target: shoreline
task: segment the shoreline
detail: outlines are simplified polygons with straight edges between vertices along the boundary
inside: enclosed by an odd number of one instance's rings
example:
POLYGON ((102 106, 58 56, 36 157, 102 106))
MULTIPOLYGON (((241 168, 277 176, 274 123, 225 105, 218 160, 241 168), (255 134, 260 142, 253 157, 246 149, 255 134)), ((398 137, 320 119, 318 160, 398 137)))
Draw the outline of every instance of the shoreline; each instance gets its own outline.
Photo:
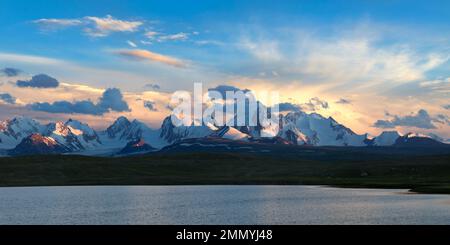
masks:
POLYGON ((157 186, 161 187, 170 186, 233 186, 307 186, 325 188, 348 189, 358 189, 381 190, 402 190, 406 191, 398 194, 408 194, 412 195, 419 194, 450 195, 450 190, 446 189, 432 188, 437 186, 430 186, 430 189, 422 188, 418 190, 415 188, 407 188, 396 186, 379 186, 379 187, 360 185, 346 185, 324 184, 286 184, 266 183, 268 184, 261 183, 257 184, 253 183, 227 184, 226 183, 220 184, 210 184, 206 183, 200 184, 167 184, 81 184, 59 185, 0 185, 0 188, 18 188, 51 187, 112 187, 135 186, 139 186, 146 187, 157 186))

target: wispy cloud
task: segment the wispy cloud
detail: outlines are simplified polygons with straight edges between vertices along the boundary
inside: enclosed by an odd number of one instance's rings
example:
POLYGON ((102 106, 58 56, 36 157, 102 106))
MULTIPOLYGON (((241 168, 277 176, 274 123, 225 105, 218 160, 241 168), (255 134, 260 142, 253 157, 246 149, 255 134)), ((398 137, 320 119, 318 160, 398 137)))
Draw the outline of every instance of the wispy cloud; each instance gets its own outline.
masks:
POLYGON ((147 31, 144 35, 148 38, 153 40, 154 39, 155 39, 158 34, 159 36, 159 33, 154 31, 147 31))
POLYGON ((39 25, 39 27, 43 30, 48 31, 52 31, 66 28, 68 27, 81 25, 83 24, 82 20, 78 19, 52 19, 42 18, 44 19, 40 19, 32 21, 35 24, 39 25))
POLYGON ((309 101, 300 105, 303 110, 310 111, 314 111, 322 109, 328 109, 329 107, 329 106, 328 102, 317 97, 315 97, 310 99, 309 100, 309 101))
POLYGON ((137 46, 137 44, 129 40, 127 42, 128 45, 134 48, 138 47, 137 46))
POLYGON ((343 98, 340 98, 339 100, 334 103, 341 104, 350 104, 353 102, 351 100, 343 98))
POLYGON ((188 39, 189 35, 188 33, 181 32, 179 33, 168 35, 159 36, 158 39, 159 42, 170 41, 184 41, 188 39))
POLYGON ((450 126, 450 118, 446 115, 442 114, 438 114, 434 120, 436 122, 441 124, 445 124, 449 126, 450 126))
POLYGON ((319 40, 314 40, 310 42, 304 42, 302 49, 305 54, 299 55, 300 59, 296 61, 291 69, 300 73, 310 75, 322 80, 327 81, 330 85, 342 83, 353 84, 353 86, 369 86, 375 84, 390 82, 399 83, 424 79, 426 72, 443 63, 446 59, 435 56, 419 56, 407 47, 403 46, 394 45, 390 47, 378 47, 370 40, 362 38, 356 39, 349 39, 345 38, 337 41, 327 42, 319 40))
POLYGON ((140 21, 128 21, 116 19, 111 16, 112 15, 108 15, 102 18, 100 17, 93 17, 89 16, 84 18, 85 19, 92 22, 94 25, 93 29, 89 27, 84 30, 89 35, 95 37, 103 37, 108 35, 113 32, 134 32, 144 23, 140 21))
POLYGON ((274 61, 278 61, 282 59, 282 54, 277 41, 275 40, 252 40, 248 38, 243 38, 240 45, 243 49, 247 51, 254 56, 260 60, 265 62, 274 61))
POLYGON ((157 62, 165 64, 176 67, 183 68, 187 66, 187 62, 168 56, 152 52, 147 50, 139 49, 127 49, 125 50, 120 50, 114 51, 114 53, 127 58, 144 61, 150 61, 157 62))
POLYGON ((148 31, 143 34, 150 40, 159 42, 174 41, 184 41, 188 40, 190 35, 199 35, 197 34, 182 32, 177 33, 173 34, 165 34, 160 32, 152 31, 148 31))
MULTIPOLYGON (((376 92, 385 91, 401 84, 429 79, 430 71, 434 70, 449 61, 448 46, 435 44, 433 48, 399 37, 387 36, 384 27, 372 26, 370 28, 360 29, 356 26, 345 26, 345 28, 335 28, 336 31, 324 33, 319 30, 313 30, 305 28, 282 30, 261 31, 262 28, 246 28, 243 35, 235 40, 234 47, 238 50, 244 51, 253 56, 253 60, 245 59, 239 64, 231 66, 232 71, 242 76, 254 76, 261 73, 261 68, 265 71, 275 70, 281 74, 280 78, 272 79, 274 83, 285 83, 300 81, 306 86, 313 86, 325 93, 340 91, 369 92, 376 92)), ((445 84, 441 83, 440 89, 445 84)))
POLYGON ((154 91, 162 89, 161 88, 158 84, 148 83, 149 84, 145 84, 144 87, 146 90, 150 90, 154 91))
POLYGON ((36 24, 43 30, 57 30, 70 27, 77 26, 82 26, 86 27, 83 29, 86 34, 93 37, 104 37, 114 32, 135 32, 144 23, 141 21, 130 21, 117 19, 109 15, 107 15, 104 17, 86 16, 86 17, 74 19, 47 19, 47 18, 35 20, 32 22, 36 24))
POLYGON ((221 41, 215 40, 200 40, 193 42, 198 45, 212 45, 221 46, 225 45, 225 43, 221 41))
POLYGON ((450 77, 449 77, 445 79, 439 79, 427 81, 420 82, 419 86, 421 90, 422 89, 425 89, 430 90, 436 92, 447 94, 450 93, 450 77))
POLYGON ((150 45, 153 43, 151 41, 141 40, 140 43, 144 45, 150 45))
MULTIPOLYGON (((50 57, 0 52, 0 63, 4 64, 8 64, 13 67, 19 67, 25 70, 36 74, 41 73, 51 74, 63 83, 87 84, 97 86, 110 86, 124 89, 125 88, 129 91, 142 91, 142 87, 145 83, 157 81, 159 85, 164 85, 164 91, 172 91, 180 89, 180 84, 184 83, 187 84, 193 81, 198 81, 206 77, 220 77, 212 70, 207 70, 203 69, 198 65, 191 65, 191 61, 168 55, 162 54, 178 61, 174 63, 178 66, 144 59, 140 59, 127 56, 120 55, 114 51, 122 49, 106 49, 102 52, 107 52, 108 59, 115 58, 110 55, 114 55, 123 59, 127 58, 131 61, 135 60, 141 62, 136 62, 135 67, 139 67, 142 69, 130 69, 130 62, 119 62, 120 66, 115 68, 107 67, 97 67, 90 65, 63 59, 58 59, 50 57), (190 69, 180 69, 179 66, 189 68, 190 69), (149 65, 152 61, 156 65, 149 65)), ((0 76, 0 83, 9 84, 10 78, 0 76)), ((26 91, 31 92, 32 89, 19 88, 14 85, 19 91, 26 91)), ((17 79, 24 80, 30 79, 22 76, 17 79)), ((124 50, 134 50, 132 49, 124 48, 124 50)), ((18 94, 18 98, 23 99, 18 94)))
POLYGON ((30 55, 21 54, 9 53, 0 53, 0 60, 4 62, 14 62, 27 63, 31 63, 49 65, 57 65, 61 64, 61 61, 56 59, 46 57, 30 55))

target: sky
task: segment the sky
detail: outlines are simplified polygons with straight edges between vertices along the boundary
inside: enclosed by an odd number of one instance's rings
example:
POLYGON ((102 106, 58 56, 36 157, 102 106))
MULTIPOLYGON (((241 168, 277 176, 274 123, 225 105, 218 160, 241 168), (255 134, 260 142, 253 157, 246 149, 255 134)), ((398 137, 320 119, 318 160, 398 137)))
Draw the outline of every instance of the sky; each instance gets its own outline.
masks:
POLYGON ((17 116, 28 116, 44 121, 65 120, 69 118, 84 120, 96 128, 103 128, 120 115, 141 120, 156 128, 170 111, 167 105, 171 94, 178 90, 193 90, 193 82, 202 82, 205 90, 223 85, 255 91, 278 91, 285 106, 332 117, 356 132, 376 135, 383 131, 394 130, 438 135, 446 139, 450 137, 450 2, 446 1, 266 1, 138 1, 60 1, 54 0, 40 1, 0 0, 0 121, 17 116))

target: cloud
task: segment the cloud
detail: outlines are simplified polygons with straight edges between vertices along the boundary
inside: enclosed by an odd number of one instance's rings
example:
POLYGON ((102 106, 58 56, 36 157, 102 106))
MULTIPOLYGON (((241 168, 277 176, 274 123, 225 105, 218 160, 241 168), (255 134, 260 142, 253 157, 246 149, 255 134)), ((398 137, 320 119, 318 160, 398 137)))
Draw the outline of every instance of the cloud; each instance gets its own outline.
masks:
POLYGON ((159 90, 161 89, 159 85, 157 84, 147 83, 149 84, 145 84, 144 87, 145 89, 154 90, 152 91, 159 90))
POLYGON ((440 79, 425 81, 419 83, 419 90, 427 90, 446 94, 450 93, 450 77, 449 77, 445 79, 440 79))
POLYGON ((145 60, 162 63, 176 67, 182 68, 187 66, 187 62, 172 57, 156 53, 147 50, 139 49, 134 49, 130 50, 120 50, 113 52, 121 56, 137 60, 145 60))
POLYGON ((301 108, 304 110, 314 111, 322 109, 328 109, 329 107, 329 106, 328 102, 320 99, 321 98, 316 97, 309 99, 309 102, 301 104, 301 108))
POLYGON ((144 34, 148 39, 153 40, 160 42, 171 41, 185 41, 189 39, 189 33, 181 32, 174 34, 165 35, 161 33, 153 31, 148 31, 144 34))
POLYGON ((42 30, 49 31, 53 31, 73 26, 77 26, 83 24, 82 20, 76 19, 52 19, 42 18, 44 19, 40 19, 32 21, 35 24, 39 25, 39 26, 42 30))
POLYGON ((144 101, 143 103, 146 108, 151 111, 158 111, 155 105, 155 102, 151 101, 144 101))
POLYGON ((120 90, 116 88, 110 88, 106 90, 105 91, 99 101, 98 106, 116 111, 120 112, 125 111, 129 111, 129 108, 127 104, 123 99, 123 96, 120 90))
POLYGON ((209 45, 224 46, 225 44, 224 42, 215 40, 200 40, 193 42, 198 45, 209 45))
POLYGON ((184 41, 188 39, 189 35, 188 33, 180 32, 180 33, 168 35, 159 36, 158 39, 159 42, 170 41, 184 41))
POLYGON ((137 31, 139 27, 144 23, 140 21, 130 21, 115 19, 111 15, 107 15, 104 17, 87 16, 83 18, 71 19, 42 19, 34 20, 33 23, 39 25, 41 29, 46 30, 55 31, 57 30, 75 26, 84 26, 84 32, 88 35, 94 37, 103 37, 107 36, 111 33, 116 32, 133 32, 137 31))
POLYGON ((135 32, 138 28, 143 23, 139 21, 127 21, 115 19, 110 15, 103 18, 95 17, 85 17, 85 19, 93 21, 95 25, 94 29, 89 28, 85 29, 87 34, 96 37, 101 37, 106 36, 112 32, 135 32))
POLYGON ((142 40, 139 42, 144 45, 151 45, 152 43, 153 42, 142 40))
POLYGON ((340 98, 339 100, 334 103, 341 104, 351 104, 352 102, 353 101, 344 98, 340 98))
POLYGON ((129 40, 127 42, 128 45, 134 48, 138 47, 137 46, 137 44, 129 40))
POLYGON ((51 103, 46 102, 40 103, 34 103, 28 106, 33 110, 38 111, 42 111, 52 113, 63 113, 72 114, 76 113, 80 114, 97 115, 101 115, 107 112, 109 110, 97 106, 91 101, 85 100, 87 101, 77 101, 73 102, 65 101, 58 101, 51 103))
MULTIPOLYGON (((281 76, 270 80, 271 82, 285 85, 289 83, 302 83, 303 87, 313 87, 317 92, 322 94, 340 91, 351 92, 349 91, 384 94, 393 87, 410 82, 422 81, 432 74, 428 72, 442 67, 449 62, 448 47, 440 45, 438 41, 433 40, 433 46, 423 43, 417 39, 412 40, 409 36, 405 38, 401 32, 389 34, 395 26, 388 27, 373 25, 361 28, 358 24, 350 26, 346 24, 327 29, 319 27, 312 29, 306 26, 295 28, 288 27, 284 30, 265 30, 268 28, 245 28, 243 38, 236 39, 233 47, 246 51, 257 59, 252 60, 246 59, 233 60, 233 64, 222 66, 241 76, 253 77, 260 72, 274 70, 279 72, 281 76)), ((445 91, 449 91, 447 86, 445 91)))
POLYGON ((241 89, 233 86, 227 85, 219 85, 214 88, 209 88, 208 91, 216 91, 220 93, 225 100, 226 96, 226 92, 228 91, 233 92, 243 91, 242 92, 246 93, 250 91, 249 89, 241 89))
POLYGON ((18 80, 15 84, 19 87, 24 87, 43 88, 55 88, 59 86, 59 82, 56 79, 49 76, 45 74, 39 74, 32 77, 31 80, 27 80, 23 81, 24 80, 18 80))
POLYGON ((89 16, 83 18, 94 23, 94 27, 85 29, 85 33, 90 36, 97 37, 103 37, 108 35, 113 32, 134 32, 144 23, 140 21, 128 21, 116 19, 111 16, 112 15, 108 15, 103 18, 99 17, 95 17, 89 16))
MULTIPOLYGON (((14 64, 19 67, 23 67, 28 70, 45 70, 56 76, 64 76, 66 80, 77 81, 88 81, 88 84, 103 84, 106 78, 110 87, 120 87, 126 79, 129 86, 142 86, 142 81, 146 81, 149 79, 148 74, 141 71, 129 71, 125 69, 102 68, 90 66, 77 62, 73 62, 68 60, 51 58, 42 56, 36 56, 20 54, 6 53, 0 53, 0 63, 14 64)), ((176 81, 180 77, 186 80, 195 80, 179 74, 181 73, 174 73, 168 74, 157 67, 150 67, 144 71, 147 72, 152 72, 156 74, 164 73, 166 75, 173 76, 170 78, 165 78, 161 79, 161 83, 170 83, 170 81, 176 81)), ((130 64, 121 64, 126 68, 130 64)))
POLYGON ((77 101, 73 102, 65 101, 58 101, 51 103, 46 102, 40 103, 34 103, 27 106, 36 111, 42 111, 52 113, 62 113, 71 114, 76 113, 80 114, 97 115, 102 115, 110 111, 122 112, 126 111, 130 111, 127 103, 123 100, 123 96, 119 89, 115 88, 110 88, 105 90, 103 94, 99 99, 99 102, 96 104, 89 100, 77 101))
POLYGON ((301 106, 299 105, 287 102, 283 102, 285 103, 280 103, 278 104, 279 110, 280 112, 291 111, 298 112, 296 111, 301 111, 301 106))
POLYGON ((364 33, 350 35, 336 32, 331 38, 325 38, 310 36, 299 41, 299 46, 295 49, 299 51, 293 54, 299 58, 293 57, 288 69, 292 72, 307 77, 309 81, 326 83, 329 90, 334 92, 338 89, 347 90, 366 89, 372 86, 382 86, 382 90, 404 83, 425 79, 427 72, 447 62, 450 57, 440 48, 432 50, 421 50, 410 43, 406 43, 402 40, 397 40, 382 44, 384 33, 377 33, 378 37, 372 37, 364 33))
POLYGON ((152 31, 148 31, 144 34, 148 39, 152 40, 156 39, 156 38, 159 34, 158 32, 152 31))
MULTIPOLYGON (((98 106, 100 100, 105 90, 92 85, 72 83, 73 81, 69 80, 60 83, 59 87, 51 90, 45 89, 24 89, 7 82, 0 86, 0 93, 8 93, 17 98, 16 104, 10 104, 0 101, 0 120, 4 120, 12 118, 18 115, 22 115, 31 117, 40 120, 44 123, 51 121, 64 121, 70 118, 87 122, 96 129, 103 129, 111 124, 118 116, 125 115, 137 119, 146 123, 150 126, 156 128, 160 126, 160 122, 170 113, 166 110, 165 106, 170 99, 171 94, 154 91, 145 91, 142 87, 142 81, 146 78, 142 78, 134 85, 130 85, 138 89, 135 91, 127 91, 126 93, 121 89, 123 96, 123 100, 127 102, 130 111, 120 112, 110 110, 101 115, 104 110, 98 106), (33 110, 30 105, 40 102, 47 102, 51 105, 59 100, 67 103, 60 103, 58 108, 42 108, 46 105, 41 106, 40 110, 33 110), (155 102, 155 107, 158 111, 152 112, 143 106, 144 100, 155 102), (48 111, 54 111, 54 113, 46 112, 48 111), (75 104, 80 101, 85 103, 81 103, 75 104)), ((121 108, 120 104, 119 106, 112 106, 117 109, 121 108)), ((101 105, 111 104, 105 102, 101 105)), ((58 102, 54 104, 58 107, 58 102)))
POLYGON ((256 40, 258 41, 251 40, 247 38, 244 38, 241 42, 241 48, 249 52, 250 54, 254 56, 260 60, 265 62, 274 61, 279 61, 281 60, 283 56, 279 48, 279 43, 275 40, 256 40))
POLYGON ((0 70, 0 73, 2 73, 6 76, 9 77, 13 77, 19 75, 21 72, 21 70, 14 68, 7 67, 5 68, 0 70))
POLYGON ((8 93, 0 93, 0 101, 2 101, 8 104, 15 104, 16 102, 16 98, 11 95, 8 93))
POLYGON ((168 103, 165 107, 167 110, 172 111, 174 110, 176 106, 169 104, 168 103))
POLYGON ((0 53, 0 59, 2 62, 19 63, 33 64, 48 65, 60 65, 64 63, 66 63, 60 60, 46 57, 29 55, 20 54, 8 53, 0 53))
POLYGON ((450 126, 450 120, 448 116, 443 114, 439 114, 432 120, 435 122, 443 124, 446 124, 450 126))
POLYGON ((158 34, 159 36, 159 33, 154 31, 148 31, 144 34, 147 38, 151 39, 155 38, 158 34))
POLYGON ((85 31, 88 35, 95 37, 101 37, 108 36, 112 32, 135 32, 143 23, 140 21, 129 21, 114 19, 111 15, 108 15, 104 18, 88 16, 83 18, 90 21, 94 23, 94 28, 86 28, 85 31))
POLYGON ((406 116, 390 115, 388 112, 387 115, 393 117, 392 119, 388 120, 377 120, 373 126, 379 128, 394 128, 398 126, 414 127, 418 128, 429 129, 434 129, 437 127, 432 123, 437 120, 431 117, 425 109, 420 109, 417 114, 407 115, 406 116))

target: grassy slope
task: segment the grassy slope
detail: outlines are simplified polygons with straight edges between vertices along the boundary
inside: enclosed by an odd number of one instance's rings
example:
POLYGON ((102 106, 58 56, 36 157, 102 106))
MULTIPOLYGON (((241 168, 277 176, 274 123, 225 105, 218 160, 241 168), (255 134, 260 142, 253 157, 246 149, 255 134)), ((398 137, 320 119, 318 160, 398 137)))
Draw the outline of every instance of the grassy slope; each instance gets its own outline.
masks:
POLYGON ((432 156, 416 156, 408 158, 401 156, 368 156, 363 159, 359 156, 352 160, 345 159, 335 160, 315 160, 307 158, 286 158, 278 160, 269 156, 259 156, 240 154, 194 154, 159 155, 119 158, 106 158, 75 156, 36 156, 12 158, 0 158, 0 186, 102 185, 151 185, 214 184, 304 184, 330 185, 344 187, 405 188, 424 193, 450 193, 450 155, 432 156))

